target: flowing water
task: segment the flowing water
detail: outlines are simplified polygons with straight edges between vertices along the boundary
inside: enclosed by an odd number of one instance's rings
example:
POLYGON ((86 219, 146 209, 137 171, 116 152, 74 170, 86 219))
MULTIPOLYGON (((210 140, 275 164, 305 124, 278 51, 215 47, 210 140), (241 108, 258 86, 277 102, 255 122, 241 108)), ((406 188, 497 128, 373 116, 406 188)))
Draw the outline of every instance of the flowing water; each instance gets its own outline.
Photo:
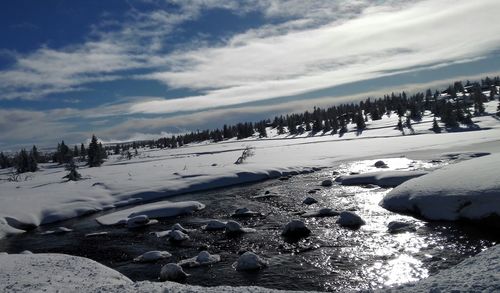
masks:
MULTIPOLYGON (((177 196, 167 200, 173 201, 196 200, 206 204, 206 208, 192 215, 175 218, 160 219, 159 223, 142 229, 131 230, 117 226, 100 226, 94 219, 104 213, 66 221, 53 226, 45 226, 36 230, 0 241, 0 250, 12 253, 28 250, 37 253, 63 253, 87 257, 117 270, 133 280, 145 280, 158 281, 159 272, 163 264, 193 257, 202 249, 221 255, 221 262, 208 267, 190 268, 185 271, 191 275, 185 282, 189 284, 206 286, 227 285, 237 286, 256 285, 271 288, 297 290, 344 291, 351 289, 371 289, 418 280, 450 267, 492 245, 500 240, 498 232, 463 224, 441 223, 428 223, 406 216, 395 214, 381 208, 378 204, 389 189, 372 186, 343 186, 336 184, 330 187, 321 187, 319 183, 326 178, 331 178, 337 174, 374 171, 373 161, 359 161, 341 165, 335 168, 275 180, 177 196), (239 220, 244 226, 253 228, 257 231, 229 238, 224 232, 206 232, 200 228, 209 219, 231 219, 231 214, 240 206, 259 212, 263 215, 239 220), (336 224, 336 217, 313 218, 302 218, 299 213, 324 207, 354 211, 368 223, 357 230, 343 228, 336 224), (269 267, 259 272, 245 273, 236 271, 233 266, 240 252, 247 250, 252 251, 269 260, 269 267), (311 236, 294 242, 281 237, 282 227, 292 219, 302 219, 311 230, 311 236), (177 245, 164 238, 158 238, 150 232, 168 230, 176 222, 189 229, 190 240, 177 245), (173 254, 171 258, 147 264, 133 262, 133 258, 149 250, 166 250, 173 254), (395 219, 415 223, 417 231, 397 234, 388 233, 387 224, 395 219), (43 232, 58 226, 64 226, 74 229, 71 233, 42 235, 43 232), (316 198, 319 202, 307 207, 302 202, 308 195, 316 198), (86 233, 105 232, 109 234, 85 238, 86 233)), ((448 162, 414 161, 402 158, 385 159, 391 170, 412 170, 431 169, 448 162)))

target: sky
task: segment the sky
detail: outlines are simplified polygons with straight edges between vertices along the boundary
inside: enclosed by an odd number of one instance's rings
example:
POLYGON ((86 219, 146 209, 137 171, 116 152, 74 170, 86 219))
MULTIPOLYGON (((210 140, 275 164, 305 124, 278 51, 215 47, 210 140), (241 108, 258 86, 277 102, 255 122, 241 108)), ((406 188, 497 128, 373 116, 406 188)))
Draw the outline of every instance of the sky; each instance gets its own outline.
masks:
POLYGON ((221 127, 225 124, 271 118, 275 115, 379 96, 394 91, 411 91, 442 87, 455 80, 476 80, 486 76, 496 76, 500 70, 500 23, 497 19, 500 6, 499 0, 309 0, 248 0, 234 1, 212 0, 18 0, 0 2, 0 150, 10 150, 34 144, 44 147, 52 146, 63 140, 70 144, 84 142, 94 133, 105 142, 158 137, 204 129, 221 127))

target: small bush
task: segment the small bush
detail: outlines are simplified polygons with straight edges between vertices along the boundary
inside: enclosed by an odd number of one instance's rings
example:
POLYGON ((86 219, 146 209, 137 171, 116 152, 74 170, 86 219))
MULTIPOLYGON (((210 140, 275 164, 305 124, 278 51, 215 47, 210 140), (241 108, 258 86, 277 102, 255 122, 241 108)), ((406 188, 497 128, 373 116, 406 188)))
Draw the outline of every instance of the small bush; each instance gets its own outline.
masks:
POLYGON ((241 155, 234 164, 241 164, 245 162, 247 158, 248 158, 254 155, 254 148, 249 146, 247 146, 243 151, 241 155))

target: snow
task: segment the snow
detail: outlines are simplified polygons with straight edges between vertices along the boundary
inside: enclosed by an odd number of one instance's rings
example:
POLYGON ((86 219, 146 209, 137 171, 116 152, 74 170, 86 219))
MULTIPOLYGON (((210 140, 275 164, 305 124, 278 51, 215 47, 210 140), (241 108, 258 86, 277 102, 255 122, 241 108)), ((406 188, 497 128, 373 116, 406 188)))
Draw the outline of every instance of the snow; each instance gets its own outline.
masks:
POLYGON ((213 255, 206 251, 202 251, 195 257, 183 260, 181 260, 178 264, 183 267, 195 267, 211 265, 220 262, 220 255, 213 255))
POLYGON ((8 255, 0 255, 0 292, 7 292, 84 292, 97 291, 97 288, 106 285, 115 286, 124 285, 131 286, 133 282, 121 274, 96 262, 89 259, 73 256, 58 254, 10 254, 8 255))
POLYGON ((186 234, 178 230, 172 230, 169 234, 168 236, 171 241, 179 242, 184 241, 189 239, 189 236, 186 234))
POLYGON ((483 220, 492 216, 500 217, 500 177, 498 173, 500 162, 500 154, 493 154, 446 166, 427 175, 409 181, 395 188, 386 195, 380 204, 385 208, 395 212, 414 214, 429 220, 448 220, 452 221, 461 219, 474 220, 483 220))
POLYGON ((475 256, 465 260, 459 264, 451 268, 441 271, 435 275, 419 281, 415 283, 406 284, 395 288, 379 290, 381 292, 408 292, 415 293, 442 292, 500 292, 500 245, 497 245, 482 252, 475 256))
POLYGON ((149 251, 135 258, 134 259, 135 262, 152 262, 163 259, 168 258, 172 256, 169 252, 165 251, 149 251))
POLYGON ((302 213, 302 217, 331 217, 338 216, 339 214, 339 212, 334 210, 330 208, 322 208, 318 210, 309 211, 303 214, 302 213))
POLYGON ((249 228, 245 228, 238 222, 230 220, 226 223, 225 228, 226 233, 230 234, 245 233, 250 233, 255 232, 255 229, 249 228))
POLYGON ((128 221, 132 218, 155 218, 174 217, 195 212, 204 208, 206 206, 200 202, 192 201, 187 201, 183 202, 158 202, 142 205, 127 209, 105 215, 97 218, 96 221, 102 225, 116 225, 128 221))
POLYGON ((210 220, 203 228, 204 230, 209 231, 224 230, 226 227, 226 222, 225 222, 218 220, 210 220))
POLYGON ((336 178, 336 181, 344 185, 357 185, 374 184, 383 187, 394 187, 399 185, 411 179, 419 177, 429 173, 426 171, 380 171, 378 172, 373 172, 361 174, 344 176, 340 176, 336 178))
MULTIPOLYGON (((242 293, 257 292, 284 292, 258 287, 230 287, 226 286, 212 287, 203 287, 186 285, 169 282, 133 282, 123 275, 92 260, 85 258, 60 254, 0 254, 0 292, 126 292, 188 292, 195 293, 208 292, 212 293, 219 292, 238 292, 242 293)), ((377 292, 496 292, 500 290, 500 246, 496 245, 476 255, 449 269, 441 271, 435 275, 419 281, 394 288, 385 288, 377 292)), ((267 266, 266 262, 248 251, 240 263, 261 264, 257 267, 267 266)), ((176 270, 181 267, 176 264, 168 265, 169 271, 175 265, 176 270)), ((163 270, 165 278, 167 269, 163 270)))
MULTIPOLYGON (((401 135, 400 131, 393 129, 397 122, 396 114, 381 120, 369 122, 365 131, 359 136, 354 130, 341 136, 319 133, 315 135, 308 133, 299 136, 279 135, 271 134, 269 138, 261 139, 232 140, 219 143, 199 143, 176 149, 139 150, 140 155, 127 161, 113 155, 100 168, 91 168, 81 165, 78 170, 84 180, 66 182, 62 178, 67 172, 64 167, 51 164, 40 164, 40 171, 29 174, 26 181, 12 182, 5 180, 9 175, 9 170, 0 170, 0 237, 37 227, 41 225, 126 205, 148 202, 178 194, 273 178, 330 167, 345 161, 371 158, 382 159, 391 167, 386 157, 390 155, 423 152, 438 154, 453 148, 457 150, 475 148, 474 144, 481 143, 475 147, 482 151, 498 152, 498 146, 494 144, 500 138, 500 124, 498 120, 488 115, 473 118, 480 130, 455 132, 431 133, 432 116, 426 114, 421 122, 413 124, 416 135, 401 135), (243 164, 235 165, 235 161, 247 146, 253 147, 255 155, 247 159, 243 164)), ((486 104, 487 112, 496 113, 497 101, 486 104)), ((348 129, 354 129, 352 124, 348 129)))

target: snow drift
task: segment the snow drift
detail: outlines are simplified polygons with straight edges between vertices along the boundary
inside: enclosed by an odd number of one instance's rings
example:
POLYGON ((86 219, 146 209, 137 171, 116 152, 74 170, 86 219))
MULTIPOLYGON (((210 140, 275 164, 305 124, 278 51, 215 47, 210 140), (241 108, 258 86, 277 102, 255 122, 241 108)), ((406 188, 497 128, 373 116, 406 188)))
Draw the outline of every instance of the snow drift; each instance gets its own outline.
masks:
POLYGON ((494 154, 450 165, 426 175, 409 181, 397 187, 387 194, 381 202, 381 206, 391 211, 416 215, 429 220, 447 220, 452 221, 463 219, 476 221, 478 220, 493 219, 496 225, 500 224, 500 176, 499 172, 500 160, 500 154, 494 154))

